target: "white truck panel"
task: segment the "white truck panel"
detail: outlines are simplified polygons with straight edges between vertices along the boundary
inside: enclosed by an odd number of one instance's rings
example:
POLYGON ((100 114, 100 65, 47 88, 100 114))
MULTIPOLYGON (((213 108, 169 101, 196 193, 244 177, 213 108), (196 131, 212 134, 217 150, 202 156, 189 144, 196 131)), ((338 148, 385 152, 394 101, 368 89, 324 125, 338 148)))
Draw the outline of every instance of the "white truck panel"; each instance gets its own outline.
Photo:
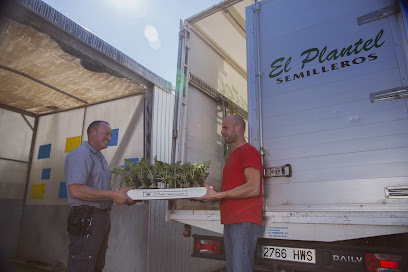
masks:
POLYGON ((246 75, 241 73, 239 69, 237 70, 227 58, 230 56, 224 51, 225 55, 222 55, 223 51, 217 51, 218 45, 210 46, 206 36, 200 35, 198 31, 193 28, 190 32, 189 44, 191 52, 189 55, 189 69, 191 73, 198 77, 213 88, 245 110, 247 109, 247 102, 246 75))
POLYGON ((237 63, 241 68, 245 69, 246 65, 246 58, 242 54, 245 50, 245 36, 240 35, 240 32, 234 31, 233 25, 229 24, 227 18, 223 12, 220 12, 212 15, 213 19, 209 20, 198 21, 195 25, 196 28, 205 29, 208 38, 217 43, 220 48, 232 48, 227 52, 234 60, 238 60, 237 63), (220 24, 225 25, 228 29, 226 30, 228 34, 228 39, 225 39, 225 33, 218 30, 220 24))
MULTIPOLYGON (((407 85, 406 72, 407 58, 400 46, 406 47, 408 43, 397 34, 402 26, 394 15, 359 26, 356 18, 393 4, 393 1, 360 1, 284 1, 271 1, 259 2, 260 12, 247 8, 247 35, 249 116, 251 143, 264 152, 264 168, 277 167, 288 164, 292 165, 292 177, 264 177, 264 189, 266 218, 264 225, 273 227, 276 223, 291 230, 289 234, 272 238, 323 241, 331 241, 406 232, 408 228, 407 199, 391 199, 386 197, 386 186, 408 186, 408 159, 407 108, 406 99, 392 101, 384 103, 370 103, 370 93, 407 85), (310 212, 301 216, 294 216, 299 211, 310 212), (358 214, 361 209, 369 209, 364 215, 358 214), (354 218, 345 222, 338 221, 342 218, 354 218)), ((273 237, 265 230, 264 237, 273 237)))
POLYGON ((223 232, 223 225, 220 224, 220 214, 219 210, 175 210, 167 213, 167 220, 175 220, 182 223, 212 231, 222 234, 223 232))
POLYGON ((210 175, 207 179, 206 183, 215 188, 220 189, 221 177, 222 172, 221 165, 221 151, 220 147, 221 143, 221 136, 219 133, 221 129, 222 113, 218 105, 210 98, 201 92, 194 88, 189 88, 189 97, 194 98, 189 100, 187 109, 186 124, 187 128, 185 146, 185 160, 193 163, 211 160, 211 164, 209 170, 210 175))
MULTIPOLYGON (((346 146, 342 143, 357 142, 359 146, 370 145, 370 143, 378 138, 385 137, 395 137, 395 139, 403 138, 408 132, 408 120, 404 119, 398 119, 377 124, 377 123, 342 128, 334 130, 320 131, 318 133, 321 137, 317 138, 316 133, 312 132, 302 135, 304 143, 297 141, 299 135, 286 135, 265 140, 265 145, 273 145, 274 152, 278 152, 283 147, 288 148, 287 152, 297 152, 294 150, 299 150, 301 153, 303 146, 306 150, 309 147, 315 147, 313 152, 323 152, 315 149, 319 146, 322 149, 327 150, 331 149, 325 149, 334 144, 346 146), (367 137, 366 134, 373 135, 372 137, 367 137)), ((395 140, 386 143, 382 140, 381 145, 396 145, 395 140)), ((286 155, 294 157, 296 156, 289 153, 286 155)), ((380 144, 378 140, 376 144, 380 144)))
MULTIPOLYGON (((325 222, 315 222, 287 224, 288 223, 277 223, 272 220, 269 221, 264 224, 263 238, 311 241, 316 241, 329 242, 333 241, 355 239, 365 237, 385 235, 399 233, 403 233, 407 231, 407 227, 397 226, 392 227, 388 226, 368 225, 363 224, 347 225, 338 224, 331 218, 325 222)), ((316 217, 313 213, 310 218, 316 217)))
MULTIPOLYGON (((397 177, 393 178, 358 179, 344 180, 333 180, 313 181, 298 183, 294 183, 290 182, 277 184, 272 181, 267 180, 265 183, 265 191, 268 195, 267 200, 268 206, 267 210, 279 210, 280 207, 274 205, 324 205, 359 204, 363 205, 370 204, 376 204, 380 205, 390 203, 406 203, 406 200, 397 199, 389 199, 385 198, 385 192, 384 188, 390 186, 400 186, 408 183, 408 177, 397 177)), ((355 205, 354 210, 360 210, 361 206, 355 205)), ((376 206, 372 205, 373 211, 376 211, 376 206)), ((405 219, 407 226, 408 220, 405 219)))
MULTIPOLYGON (((386 188, 392 186, 408 186, 408 114, 406 98, 382 103, 370 103, 371 93, 408 85, 407 72, 407 43, 401 14, 396 14, 365 24, 358 25, 357 18, 394 4, 393 0, 300 1, 296 0, 265 0, 257 3, 260 7, 259 15, 251 6, 246 13, 246 31, 248 108, 241 103, 246 96, 245 78, 240 67, 244 63, 241 59, 233 60, 240 55, 241 45, 232 48, 228 36, 235 42, 241 38, 235 31, 220 33, 225 18, 219 14, 206 21, 194 21, 187 47, 189 59, 187 70, 215 89, 248 111, 248 131, 250 143, 263 153, 264 168, 292 164, 292 177, 264 177, 264 238, 317 241, 334 241, 408 232, 408 198, 393 199, 386 197, 386 188)), ((223 163, 221 128, 222 105, 187 83, 188 92, 180 111, 186 137, 178 140, 185 145, 184 159, 191 161, 212 160, 208 183, 219 190, 223 163)), ((218 210, 208 210, 207 204, 178 203, 168 215, 169 219, 222 233, 218 210)))

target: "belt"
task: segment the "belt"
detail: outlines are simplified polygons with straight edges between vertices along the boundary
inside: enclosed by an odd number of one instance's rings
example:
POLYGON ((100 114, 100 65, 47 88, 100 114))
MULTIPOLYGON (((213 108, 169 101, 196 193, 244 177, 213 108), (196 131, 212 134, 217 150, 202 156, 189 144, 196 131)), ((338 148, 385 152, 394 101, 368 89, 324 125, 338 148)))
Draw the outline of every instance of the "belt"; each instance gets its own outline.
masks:
POLYGON ((80 205, 82 206, 72 206, 72 209, 84 209, 90 211, 92 210, 96 212, 94 213, 109 213, 111 211, 111 207, 103 209, 94 207, 95 206, 84 205, 80 205))
POLYGON ((111 209, 111 207, 104 209, 96 208, 95 206, 95 212, 98 213, 110 213, 111 209))

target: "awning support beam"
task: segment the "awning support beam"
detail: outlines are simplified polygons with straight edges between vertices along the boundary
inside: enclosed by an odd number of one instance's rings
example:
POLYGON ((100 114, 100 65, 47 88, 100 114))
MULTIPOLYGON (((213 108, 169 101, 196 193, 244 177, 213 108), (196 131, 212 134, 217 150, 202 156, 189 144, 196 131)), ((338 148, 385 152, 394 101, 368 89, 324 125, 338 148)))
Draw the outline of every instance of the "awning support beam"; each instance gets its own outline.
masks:
POLYGON ((72 98, 85 104, 88 104, 88 102, 72 95, 55 87, 48 84, 29 75, 14 69, 1 65, 0 64, 0 68, 4 70, 6 70, 25 77, 36 82, 53 90, 72 98))

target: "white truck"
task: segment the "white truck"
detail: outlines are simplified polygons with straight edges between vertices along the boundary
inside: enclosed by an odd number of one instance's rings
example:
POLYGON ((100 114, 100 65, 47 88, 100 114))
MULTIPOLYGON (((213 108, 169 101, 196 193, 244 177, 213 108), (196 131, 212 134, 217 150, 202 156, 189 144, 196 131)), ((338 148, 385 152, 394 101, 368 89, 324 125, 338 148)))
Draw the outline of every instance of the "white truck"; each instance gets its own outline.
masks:
MULTIPOLYGON (((220 133, 222 118, 231 113, 242 114, 248 121, 248 141, 258 149, 263 159, 264 218, 262 235, 259 239, 255 261, 257 271, 407 271, 408 241, 408 64, 407 24, 408 14, 406 1, 380 0, 307 1, 295 0, 232 1, 226 0, 186 20, 181 24, 179 54, 179 68, 174 128, 173 161, 212 161, 208 184, 219 190, 223 165, 230 149, 224 142, 220 133)), ((193 256, 214 259, 224 259, 221 227, 218 203, 207 204, 183 200, 171 202, 168 218, 185 224, 213 231, 219 235, 209 236, 195 235, 193 256)))

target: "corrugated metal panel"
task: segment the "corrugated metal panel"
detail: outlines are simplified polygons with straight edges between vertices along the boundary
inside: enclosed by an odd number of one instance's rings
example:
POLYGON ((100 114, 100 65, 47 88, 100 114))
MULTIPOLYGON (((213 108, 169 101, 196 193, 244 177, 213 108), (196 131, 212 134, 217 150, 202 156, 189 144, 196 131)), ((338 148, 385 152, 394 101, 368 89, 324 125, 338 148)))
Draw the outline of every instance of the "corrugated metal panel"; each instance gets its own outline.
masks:
POLYGON ((160 161, 170 162, 171 158, 172 131, 174 111, 174 106, 175 98, 173 94, 160 88, 155 85, 153 92, 152 135, 152 142, 151 151, 152 157, 157 156, 157 159, 162 160, 160 161))
MULTIPOLYGON (((158 200, 154 201, 149 201, 149 217, 148 230, 149 247, 148 262, 149 266, 148 271, 153 272, 181 272, 196 271, 209 272, 224 267, 224 262, 220 261, 195 258, 190 257, 193 249, 193 238, 187 238, 183 237, 184 226, 181 223, 165 221, 166 212, 168 209, 168 201, 164 200, 158 200)), ((153 158, 157 154, 157 159, 168 162, 172 161, 171 160, 172 129, 173 125, 174 107, 175 98, 174 95, 155 86, 153 96, 152 133, 152 140, 151 153, 153 158)), ((217 235, 214 233, 196 228, 192 228, 192 233, 197 233, 207 235, 217 235)))
MULTIPOLYGON (((168 208, 168 201, 160 200, 155 201, 149 201, 149 209, 150 213, 149 218, 149 272, 189 272, 193 271, 198 272, 210 272, 225 267, 225 262, 221 261, 197 258, 190 257, 193 250, 193 237, 187 238, 183 237, 184 225, 173 221, 165 223, 165 215, 168 208)), ((192 227, 192 233, 207 235, 221 236, 219 234, 201 229, 192 227)))

